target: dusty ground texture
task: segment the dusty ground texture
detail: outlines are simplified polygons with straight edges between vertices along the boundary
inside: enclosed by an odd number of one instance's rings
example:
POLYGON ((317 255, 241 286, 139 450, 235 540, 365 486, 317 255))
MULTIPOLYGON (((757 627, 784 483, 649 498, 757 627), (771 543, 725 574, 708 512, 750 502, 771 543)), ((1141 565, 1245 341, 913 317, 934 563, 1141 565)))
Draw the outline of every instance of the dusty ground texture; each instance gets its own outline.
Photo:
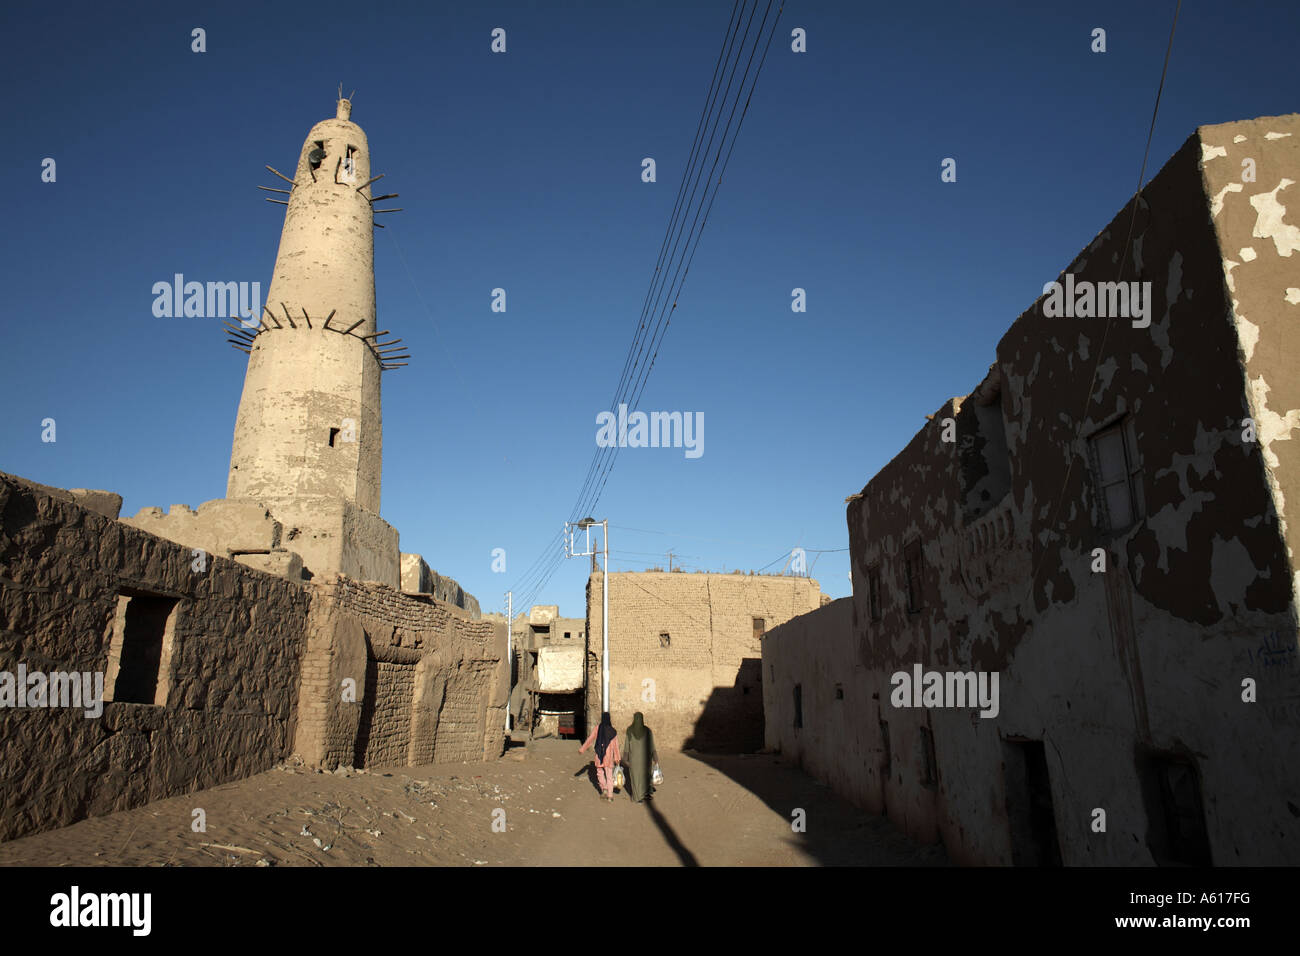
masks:
POLYGON ((942 849, 916 846, 881 818, 857 810, 777 756, 666 755, 662 762, 666 782, 645 805, 635 805, 621 792, 612 805, 599 800, 589 759, 573 741, 545 740, 513 751, 496 762, 320 773, 287 764, 245 780, 0 844, 0 866, 118 865, 137 866, 297 866, 779 865, 944 865, 942 849), (806 810, 806 833, 794 833, 791 824, 794 808, 806 810), (206 833, 191 829, 196 807, 206 812, 206 833))

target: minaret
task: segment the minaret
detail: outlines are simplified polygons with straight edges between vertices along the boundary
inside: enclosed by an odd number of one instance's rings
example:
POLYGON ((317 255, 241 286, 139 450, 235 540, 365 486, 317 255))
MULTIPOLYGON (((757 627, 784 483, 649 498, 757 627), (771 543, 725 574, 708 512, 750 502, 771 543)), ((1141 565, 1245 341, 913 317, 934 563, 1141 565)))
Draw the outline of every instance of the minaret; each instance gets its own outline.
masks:
POLYGON ((234 436, 226 497, 266 501, 321 496, 345 500, 375 515, 379 513, 382 453, 381 374, 385 364, 377 341, 373 253, 373 220, 369 147, 363 130, 350 120, 351 100, 339 98, 336 117, 315 124, 306 138, 287 196, 287 208, 274 271, 260 325, 240 337, 249 358, 234 436))

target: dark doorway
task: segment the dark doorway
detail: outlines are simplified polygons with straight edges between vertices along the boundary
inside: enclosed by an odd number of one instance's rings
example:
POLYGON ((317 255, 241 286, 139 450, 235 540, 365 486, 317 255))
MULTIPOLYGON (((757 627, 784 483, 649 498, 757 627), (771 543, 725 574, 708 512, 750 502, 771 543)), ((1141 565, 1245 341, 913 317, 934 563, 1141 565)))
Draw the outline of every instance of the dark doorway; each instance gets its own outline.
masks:
POLYGON ((119 667, 113 689, 113 701, 154 705, 156 702, 157 688, 167 622, 177 602, 175 599, 153 595, 133 594, 128 596, 123 629, 119 667))
POLYGON ((538 719, 535 736, 550 736, 554 734, 563 739, 585 739, 585 703, 583 691, 568 693, 538 693, 538 719))
POLYGON ((1050 778, 1043 741, 1003 740, 1006 802, 1011 833, 1012 861, 1015 866, 1062 866, 1062 861, 1056 825, 1050 778))
POLYGON ((367 753, 370 747, 370 739, 379 687, 378 670, 378 662, 369 652, 369 637, 367 634, 367 651, 362 689, 361 706, 356 737, 354 743, 353 767, 359 769, 366 768, 367 753))
POLYGON ((1157 753, 1146 755, 1140 763, 1143 794, 1148 816, 1147 844, 1157 865, 1212 866, 1212 860, 1204 814, 1201 788, 1197 767, 1190 758, 1177 754, 1157 753))

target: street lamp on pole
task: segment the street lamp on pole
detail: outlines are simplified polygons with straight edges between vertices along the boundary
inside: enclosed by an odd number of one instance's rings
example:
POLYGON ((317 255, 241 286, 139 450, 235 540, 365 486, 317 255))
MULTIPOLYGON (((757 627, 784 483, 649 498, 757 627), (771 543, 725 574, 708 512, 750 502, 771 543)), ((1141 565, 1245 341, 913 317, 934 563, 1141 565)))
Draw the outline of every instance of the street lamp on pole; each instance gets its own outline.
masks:
POLYGON ((577 522, 577 527, 584 530, 587 536, 587 550, 580 554, 572 552, 571 531, 566 536, 572 557, 590 556, 596 552, 591 551, 590 528, 598 524, 602 527, 603 539, 604 562, 602 591, 603 597, 602 632, 602 713, 609 711, 609 572, 608 523, 607 518, 597 522, 594 518, 587 517, 577 522))

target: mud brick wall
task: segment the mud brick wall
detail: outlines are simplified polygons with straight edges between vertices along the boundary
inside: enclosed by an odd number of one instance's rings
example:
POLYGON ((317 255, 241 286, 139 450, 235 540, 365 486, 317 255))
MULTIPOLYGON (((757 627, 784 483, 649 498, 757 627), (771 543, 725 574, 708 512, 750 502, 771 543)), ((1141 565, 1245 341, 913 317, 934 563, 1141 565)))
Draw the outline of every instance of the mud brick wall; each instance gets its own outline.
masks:
MULTIPOLYGON (((1300 858, 1293 795, 1300 790, 1300 655, 1297 651, 1295 520, 1300 403, 1294 371, 1300 357, 1300 283, 1295 272, 1300 240, 1300 115, 1202 127, 1064 270, 1080 282, 1142 281, 1151 283, 1150 323, 1047 315, 1040 298, 1001 337, 990 373, 969 396, 945 402, 918 435, 851 500, 847 512, 854 585, 852 628, 862 670, 846 678, 845 695, 873 701, 889 731, 890 774, 871 778, 884 759, 884 734, 864 750, 845 754, 844 794, 863 793, 917 840, 942 841, 952 860, 979 864, 1015 863, 1027 850, 1014 807, 1025 802, 1009 765, 1023 742, 1044 754, 1060 855, 1066 865, 1148 865, 1158 862, 1162 812, 1149 783, 1152 760, 1181 759, 1195 766, 1211 860, 1220 865, 1295 864, 1300 858), (987 720, 966 709, 903 709, 890 705, 890 674, 919 663, 926 669, 999 673, 1000 714, 987 720), (1127 464, 1141 516, 1128 527, 1106 530, 1089 439, 1118 421, 1127 432, 1127 464), (906 556, 913 547, 920 556, 920 607, 908 608, 906 556), (924 732, 931 734, 938 781, 924 780, 924 732), (868 581, 880 580, 880 619, 872 619, 868 581), (1099 807, 1109 816, 1105 834, 1088 826, 1099 807), (1242 701, 1242 681, 1257 684, 1256 702, 1242 701), (1257 166, 1257 182, 1241 179, 1247 157, 1257 166), (956 442, 942 441, 946 418, 954 419, 956 442), (1247 417, 1257 425, 1254 440, 1244 437, 1247 417)), ((826 689, 805 689, 805 737, 831 732, 815 704, 826 689)), ((807 658, 777 683, 816 672, 822 651, 809 633, 807 658)))
POLYGON ((125 591, 174 599, 169 666, 158 674, 166 696, 162 705, 107 702, 100 718, 85 718, 81 709, 0 707, 0 839, 9 839, 263 772, 290 752, 309 598, 300 586, 209 555, 205 571, 195 572, 190 550, 47 493, 32 484, 0 472, 0 671, 15 672, 20 662, 30 671, 107 671, 119 596, 125 591))
POLYGON ((411 711, 415 682, 416 665, 378 660, 367 672, 366 695, 375 702, 368 723, 363 722, 362 737, 356 749, 363 757, 365 764, 376 766, 405 765, 411 744, 411 711))
POLYGON ((309 586, 313 599, 307 654, 304 663, 303 711, 296 750, 307 760, 329 769, 341 765, 373 767, 491 759, 503 752, 507 682, 504 622, 470 620, 470 612, 431 598, 409 596, 385 585, 342 577, 309 586), (345 700, 341 689, 346 678, 355 683, 356 701, 345 700))
MULTIPOLYGON (((639 709, 653 730, 659 747, 752 752, 763 746, 761 640, 754 635, 754 618, 761 618, 767 630, 820 606, 821 594, 817 581, 798 577, 661 572, 610 574, 610 708, 615 725, 622 730, 639 709), (668 647, 660 639, 668 633, 668 647)), ((589 577, 587 631, 589 635, 587 717, 589 727, 597 726, 601 717, 602 573, 589 577)))
POLYGON ((881 760, 876 703, 865 689, 865 667, 853 635, 851 598, 842 598, 771 630, 763 641, 765 744, 860 807, 872 812, 881 812, 879 775, 881 760), (795 687, 799 688, 799 718, 796 723, 795 687))

